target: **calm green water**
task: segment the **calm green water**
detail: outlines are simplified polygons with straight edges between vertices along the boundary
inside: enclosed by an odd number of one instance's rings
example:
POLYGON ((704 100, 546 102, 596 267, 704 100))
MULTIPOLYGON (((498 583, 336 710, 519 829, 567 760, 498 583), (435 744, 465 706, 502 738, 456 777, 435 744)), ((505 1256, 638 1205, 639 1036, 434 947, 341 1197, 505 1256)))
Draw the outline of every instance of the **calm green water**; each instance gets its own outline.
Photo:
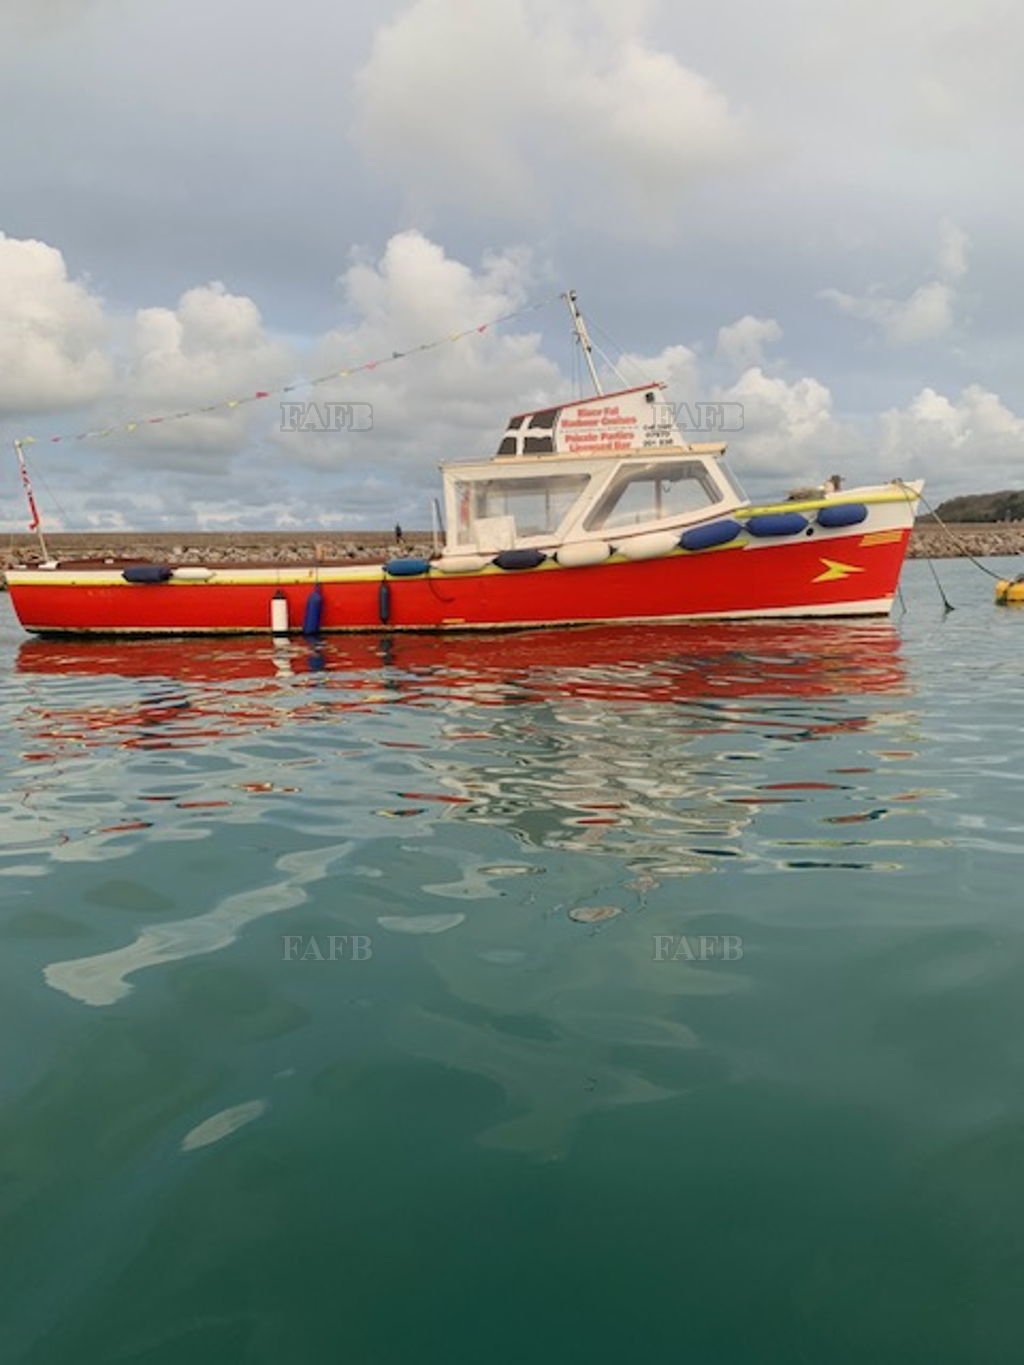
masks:
POLYGON ((2 603, 0 927, 2 1046, 0 1361, 37 1365, 484 1362, 1009 1362, 1024 1359, 1024 929, 1024 612, 993 608, 991 584, 966 563, 939 566, 957 611, 944 620, 925 564, 905 574, 908 613, 890 623, 699 627, 445 644, 348 642, 275 651, 269 641, 68 646, 25 641, 2 603))

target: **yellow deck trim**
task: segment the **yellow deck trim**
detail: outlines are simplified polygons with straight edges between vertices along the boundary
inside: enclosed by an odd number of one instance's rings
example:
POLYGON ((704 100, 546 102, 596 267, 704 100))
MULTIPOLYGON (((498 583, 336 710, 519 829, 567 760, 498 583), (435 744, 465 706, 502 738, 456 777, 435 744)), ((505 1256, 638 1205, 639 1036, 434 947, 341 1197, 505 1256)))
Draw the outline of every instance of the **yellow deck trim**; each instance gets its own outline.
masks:
MULTIPOLYGON (((818 499, 803 501, 790 501, 774 504, 736 509, 731 515, 738 518, 743 518, 755 515, 816 510, 828 506, 836 506, 854 503, 867 505, 896 503, 907 504, 918 501, 917 495, 899 491, 860 495, 852 489, 849 496, 831 495, 818 499)), ((851 531, 855 528, 826 528, 851 531)))

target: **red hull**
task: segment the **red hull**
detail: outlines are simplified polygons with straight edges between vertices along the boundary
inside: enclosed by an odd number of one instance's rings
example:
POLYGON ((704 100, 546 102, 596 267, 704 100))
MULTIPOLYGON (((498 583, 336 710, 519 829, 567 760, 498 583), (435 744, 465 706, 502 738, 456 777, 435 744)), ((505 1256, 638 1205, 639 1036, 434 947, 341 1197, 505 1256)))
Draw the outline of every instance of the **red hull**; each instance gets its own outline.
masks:
MULTIPOLYGON (((566 568, 551 564, 527 571, 488 570, 464 576, 431 573, 417 577, 382 579, 380 568, 320 571, 320 586, 324 598, 321 631, 461 630, 739 616, 884 614, 892 604, 909 537, 909 528, 869 533, 859 529, 773 544, 748 544, 719 551, 679 553, 637 563, 615 559, 596 567, 566 568), (386 581, 386 604, 382 609, 382 581, 386 581)), ((313 569, 283 567, 262 572, 216 569, 209 581, 130 584, 121 581, 115 569, 12 571, 9 582, 13 605, 25 629, 44 634, 267 632, 270 625, 271 599, 279 592, 286 596, 292 630, 300 629, 313 580, 313 569)))

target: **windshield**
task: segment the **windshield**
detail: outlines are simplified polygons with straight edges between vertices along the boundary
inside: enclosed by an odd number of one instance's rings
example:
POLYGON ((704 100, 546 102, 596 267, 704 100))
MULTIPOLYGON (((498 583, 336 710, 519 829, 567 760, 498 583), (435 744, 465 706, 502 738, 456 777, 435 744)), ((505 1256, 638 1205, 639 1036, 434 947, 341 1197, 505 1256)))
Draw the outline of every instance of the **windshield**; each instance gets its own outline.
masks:
POLYGON ((704 510, 722 500, 723 490, 700 461, 689 460, 676 463, 655 462, 632 466, 622 472, 620 476, 586 519, 586 529, 612 531, 680 517, 704 510))

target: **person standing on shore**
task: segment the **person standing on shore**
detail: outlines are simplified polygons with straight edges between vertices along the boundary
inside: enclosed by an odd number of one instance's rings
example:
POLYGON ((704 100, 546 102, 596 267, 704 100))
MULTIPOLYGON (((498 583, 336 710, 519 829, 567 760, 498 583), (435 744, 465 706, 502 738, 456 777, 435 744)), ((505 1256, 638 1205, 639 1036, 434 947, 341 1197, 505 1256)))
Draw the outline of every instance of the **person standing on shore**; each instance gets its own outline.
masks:
POLYGON ((402 529, 400 524, 396 522, 394 529, 395 540, 397 544, 401 544, 403 537, 402 529))

